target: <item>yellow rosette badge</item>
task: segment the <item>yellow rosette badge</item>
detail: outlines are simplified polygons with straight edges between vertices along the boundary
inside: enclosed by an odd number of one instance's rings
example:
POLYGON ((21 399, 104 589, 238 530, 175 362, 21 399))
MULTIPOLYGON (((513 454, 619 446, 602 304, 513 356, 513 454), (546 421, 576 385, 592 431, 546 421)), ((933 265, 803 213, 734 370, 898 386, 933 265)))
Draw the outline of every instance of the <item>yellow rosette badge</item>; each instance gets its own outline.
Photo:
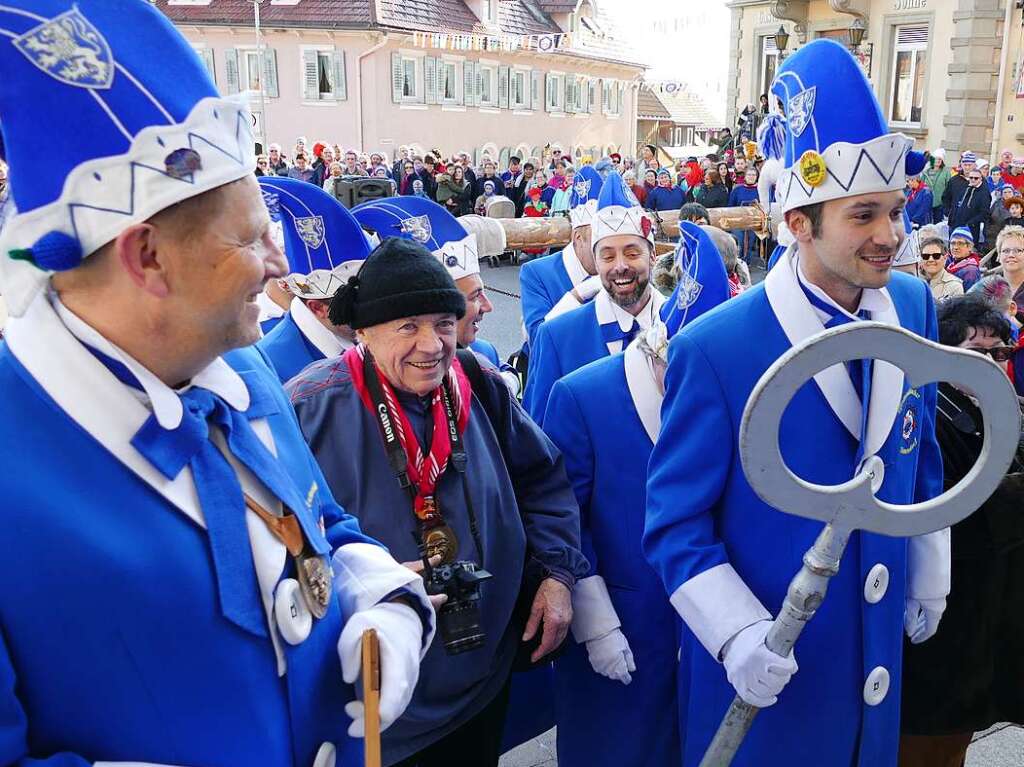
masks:
POLYGON ((807 184, 813 187, 819 187, 826 179, 827 171, 825 162, 822 156, 817 152, 813 150, 807 150, 801 156, 799 160, 799 169, 801 177, 807 184))

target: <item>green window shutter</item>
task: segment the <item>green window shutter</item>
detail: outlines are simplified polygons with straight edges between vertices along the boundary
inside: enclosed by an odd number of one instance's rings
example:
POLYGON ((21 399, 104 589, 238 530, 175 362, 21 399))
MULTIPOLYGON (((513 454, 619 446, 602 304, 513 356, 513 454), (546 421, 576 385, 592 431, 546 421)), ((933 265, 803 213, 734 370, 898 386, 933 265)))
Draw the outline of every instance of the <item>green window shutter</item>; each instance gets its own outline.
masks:
POLYGON ((274 98, 279 97, 279 89, 276 50, 268 47, 264 46, 263 52, 264 74, 264 80, 267 97, 274 98))
POLYGON ((463 104, 468 107, 476 105, 475 96, 475 71, 474 62, 466 60, 463 64, 462 90, 463 96, 463 104))
POLYGON ((305 100, 319 100, 319 82, 318 55, 315 50, 305 50, 302 52, 303 68, 303 95, 305 100))
POLYGON ((607 79, 602 79, 601 83, 602 105, 602 113, 606 115, 610 113, 609 104, 609 85, 607 79))
POLYGON ((423 59, 425 90, 425 103, 430 104, 438 103, 437 58, 428 56, 423 59))
POLYGON ((217 85, 217 80, 214 55, 213 49, 208 47, 201 49, 200 54, 209 75, 214 84, 217 85))
POLYGON ((403 91, 404 77, 401 54, 397 52, 393 52, 391 65, 392 77, 392 102, 401 104, 403 91))
POLYGON ((235 48, 227 48, 225 52, 226 86, 226 94, 236 94, 240 91, 238 52, 235 48))
POLYGON ((575 75, 566 75, 565 79, 564 96, 564 104, 563 111, 567 113, 575 112, 574 92, 576 77, 575 75))
POLYGON ((346 55, 344 50, 335 50, 332 56, 333 79, 334 95, 336 100, 347 100, 347 86, 346 55))
POLYGON ((531 92, 529 102, 531 110, 537 110, 541 108, 541 93, 543 73, 535 70, 531 72, 531 92))
POLYGON ((507 66, 498 66, 498 108, 510 109, 510 82, 509 84, 510 68, 507 66))
POLYGON ((595 78, 588 81, 589 88, 588 89, 588 113, 594 113, 596 109, 597 100, 598 80, 595 78))

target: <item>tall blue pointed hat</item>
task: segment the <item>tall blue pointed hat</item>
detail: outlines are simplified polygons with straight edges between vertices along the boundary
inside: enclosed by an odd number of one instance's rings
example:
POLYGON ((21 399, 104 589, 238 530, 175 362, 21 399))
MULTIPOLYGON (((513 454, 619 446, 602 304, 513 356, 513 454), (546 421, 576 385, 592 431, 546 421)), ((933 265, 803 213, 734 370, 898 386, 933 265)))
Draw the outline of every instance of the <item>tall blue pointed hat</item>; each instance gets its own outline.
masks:
POLYGON ((890 132, 872 88, 854 57, 841 45, 829 39, 819 39, 805 45, 786 59, 779 69, 769 91, 773 112, 765 120, 758 132, 758 143, 762 154, 768 159, 781 159, 783 167, 776 182, 776 197, 785 211, 830 200, 870 193, 904 190, 906 175, 921 172, 923 155, 911 152, 912 140, 903 134, 890 132))
POLYGON ((455 280, 480 272, 477 243, 475 234, 468 232, 458 220, 442 206, 428 199, 409 196, 399 196, 365 202, 351 209, 355 219, 365 228, 375 233, 382 241, 389 237, 400 237, 416 241, 430 249, 455 280))
POLYGON ((592 224, 593 216, 597 208, 597 200, 604 181, 600 174, 593 166, 585 165, 575 174, 570 201, 570 220, 573 228, 592 224))
POLYGON ((221 98, 200 58, 167 18, 147 2, 115 2, 99 0, 4 0, 0 9, 0 116, 9 166, 14 212, 0 236, 3 291, 15 315, 21 314, 51 272, 72 269, 130 225, 141 222, 173 204, 251 174, 256 168, 250 114, 241 97, 221 98), (46 164, 39 165, 40 147, 46 147, 46 164))
POLYGON ((613 170, 604 181, 598 196, 597 205, 591 224, 591 245, 596 248, 600 240, 610 235, 631 234, 648 240, 653 251, 654 243, 654 230, 653 223, 619 173, 613 170))
POLYGON ((661 318, 667 329, 669 339, 683 327, 703 314, 729 299, 731 294, 724 260, 711 238, 701 227, 691 222, 679 221, 680 233, 675 252, 674 267, 678 275, 678 282, 669 300, 664 303, 661 309, 661 318))
POLYGON ((293 295, 305 299, 328 299, 355 274, 371 251, 370 244, 354 216, 330 194, 313 184, 286 177, 265 176, 259 178, 262 195, 272 219, 280 221, 283 229, 286 255, 291 273, 284 279, 293 295))

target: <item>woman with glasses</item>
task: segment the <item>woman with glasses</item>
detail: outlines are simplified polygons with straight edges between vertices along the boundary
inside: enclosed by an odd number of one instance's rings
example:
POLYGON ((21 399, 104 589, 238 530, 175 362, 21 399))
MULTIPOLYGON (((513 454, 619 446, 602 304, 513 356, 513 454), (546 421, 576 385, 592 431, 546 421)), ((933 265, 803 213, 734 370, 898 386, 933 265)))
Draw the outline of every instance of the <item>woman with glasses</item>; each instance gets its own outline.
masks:
POLYGON ((1024 227, 1018 226, 1007 226, 1001 231, 996 244, 999 258, 1003 271, 1003 275, 1011 287, 1013 298, 1017 305, 1019 313, 1024 307, 1024 227))
MULTIPOLYGON (((1024 612, 1021 608, 1024 595, 1024 518, 1019 511, 1024 498, 1024 456, 1019 448, 1008 472, 994 494, 976 512, 951 528, 951 588, 937 633, 925 643, 904 643, 901 736, 899 767, 948 767, 963 765, 972 736, 998 722, 1024 723, 1024 612)), ((937 309, 940 343, 985 354, 1006 370, 1013 349, 1007 319, 984 296, 972 293, 943 302, 937 309)), ((939 383, 935 429, 944 470, 944 485, 948 489, 966 476, 981 452, 984 428, 981 413, 968 393, 948 383, 939 383)), ((1020 413, 1007 413, 1006 423, 1011 423, 1020 413)))
POLYGON ((269 166, 269 161, 267 155, 258 155, 257 160, 255 174, 257 177, 269 175, 272 175, 269 166))
POLYGON ((920 243, 920 259, 919 268, 921 276, 928 282, 935 300, 939 301, 964 294, 964 288, 962 280, 946 271, 945 265, 948 256, 943 239, 936 234, 929 231, 922 231, 920 243))

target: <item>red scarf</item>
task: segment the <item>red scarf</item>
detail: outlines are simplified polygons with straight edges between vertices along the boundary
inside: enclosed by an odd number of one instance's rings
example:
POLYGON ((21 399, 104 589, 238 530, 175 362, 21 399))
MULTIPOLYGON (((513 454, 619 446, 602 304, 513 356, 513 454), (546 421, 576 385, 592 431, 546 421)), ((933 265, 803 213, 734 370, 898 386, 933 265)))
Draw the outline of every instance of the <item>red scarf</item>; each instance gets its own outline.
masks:
POLYGON ((953 274, 970 265, 980 267, 980 261, 977 255, 972 254, 958 261, 954 261, 947 267, 947 271, 953 274))
MULTIPOLYGON (((440 385, 432 394, 430 407, 434 425, 429 455, 424 456, 410 421, 399 403, 392 386, 374 362, 391 422, 395 426, 399 440, 406 453, 408 478, 416 489, 414 511, 421 521, 429 523, 436 514, 436 506, 433 502, 437 480, 446 469, 452 451, 444 402, 440 385)), ((471 385, 456 357, 441 386, 447 385, 453 408, 457 414, 456 422, 460 435, 464 434, 469 418, 471 397, 471 385)), ((343 358, 349 369, 353 384, 363 403, 376 421, 376 409, 364 378, 364 361, 365 347, 360 344, 344 352, 343 358)))

